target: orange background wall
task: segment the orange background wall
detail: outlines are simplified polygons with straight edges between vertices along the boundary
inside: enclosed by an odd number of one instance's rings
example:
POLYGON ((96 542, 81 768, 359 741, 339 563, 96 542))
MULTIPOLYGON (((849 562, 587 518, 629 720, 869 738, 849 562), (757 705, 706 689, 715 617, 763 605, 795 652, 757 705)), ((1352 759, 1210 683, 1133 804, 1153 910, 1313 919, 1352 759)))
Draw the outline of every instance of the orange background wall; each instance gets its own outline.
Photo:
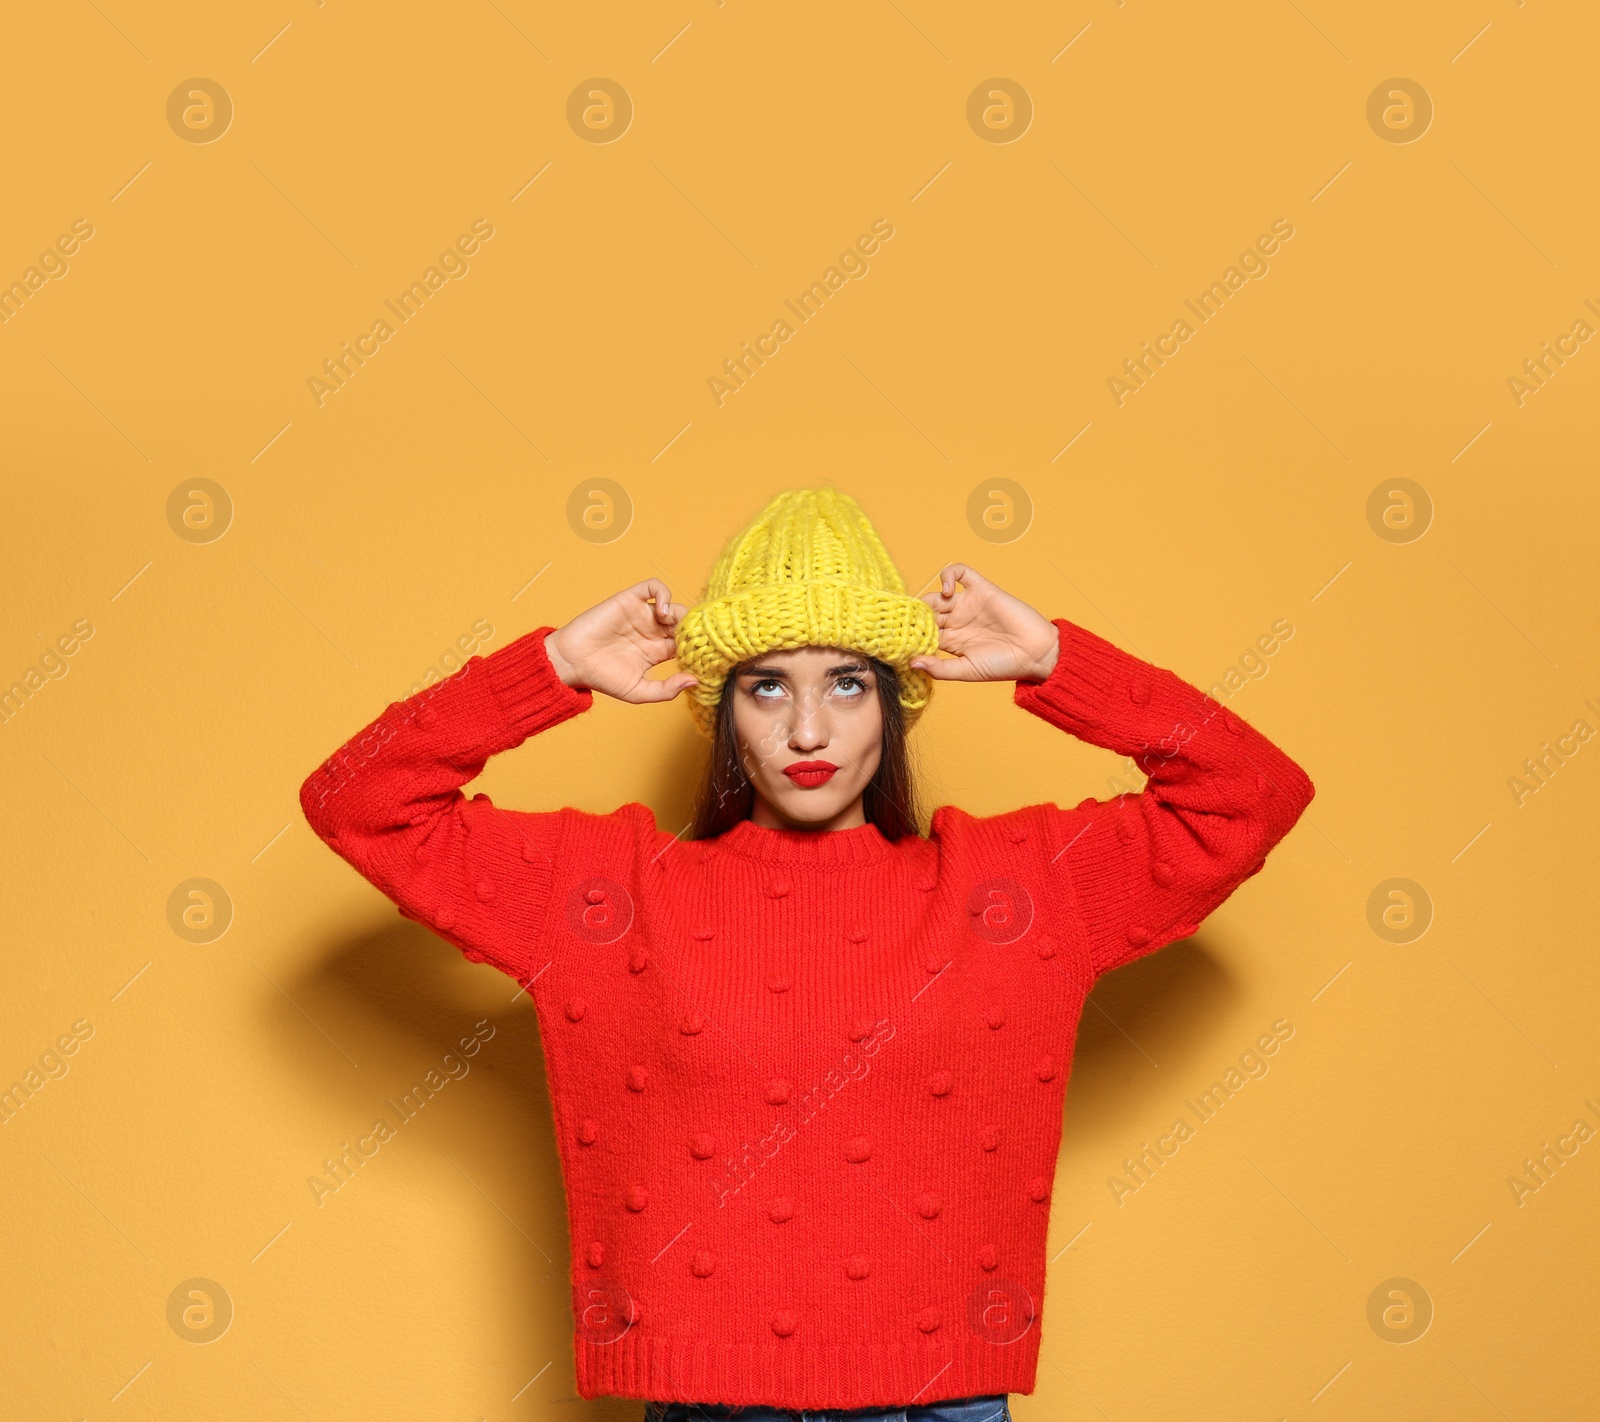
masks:
MULTIPOLYGON (((506 981, 407 921, 313 838, 295 803, 300 780, 379 710, 451 667, 451 646, 490 651, 651 574, 693 599, 724 539, 777 489, 829 480, 857 495, 916 591, 953 558, 1226 699, 1309 769, 1319 797, 1293 834, 1195 937, 1105 978, 1087 1009, 1068 1098, 1037 1393, 1013 1402, 1018 1421, 1575 1416, 1592 1393, 1600 1111, 1592 884, 1600 723, 1594 559, 1600 308, 1592 93, 1600 21, 1573 0, 1410 6, 1254 0, 1224 7, 1104 0, 1053 6, 683 4, 550 10, 515 0, 436 6, 286 0, 225 6, 98 3, 20 8, 8 20, 6 205, 0 283, 21 283, 0 329, 6 420, 0 686, 22 683, 0 726, 8 916, 0 1085, 38 1071, 42 1088, 0 1125, 8 1286, 0 1303, 8 1418, 637 1418, 637 1402, 573 1400, 563 1204, 533 1012, 506 981), (308 1180, 474 1030, 489 1033, 466 1074, 320 1205, 308 1180), (880 219, 894 235, 731 395, 709 382, 880 219), (1234 1100, 1134 1191, 1125 1165, 1278 1022, 1293 1030, 1234 1100), (309 383, 478 222, 493 233, 329 394, 309 383), (1128 373, 1216 282, 1217 311, 1128 373), (226 934, 170 910, 205 879, 226 934), (593 78, 613 84, 610 127, 583 128, 593 78), (1549 1181, 1514 1187, 1548 1146, 1549 1181), (219 1312, 182 1313, 197 1286, 219 1312)), ((1007 686, 945 686, 918 733, 929 799, 982 812, 1133 787, 1131 768, 1016 711, 1007 686)), ((477 784, 508 806, 608 808, 637 797, 681 825, 699 751, 683 706, 636 708, 600 700, 592 714, 495 762, 477 784)))

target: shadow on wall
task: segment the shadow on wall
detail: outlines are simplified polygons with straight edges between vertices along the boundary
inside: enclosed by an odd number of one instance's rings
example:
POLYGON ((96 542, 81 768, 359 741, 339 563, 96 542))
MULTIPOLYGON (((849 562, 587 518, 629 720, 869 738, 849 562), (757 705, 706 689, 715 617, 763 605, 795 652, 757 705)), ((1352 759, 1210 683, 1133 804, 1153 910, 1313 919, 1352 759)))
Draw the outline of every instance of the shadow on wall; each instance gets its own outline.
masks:
MULTIPOLYGON (((305 1091, 321 1094, 337 1115, 366 1133, 380 1117, 393 1129, 390 1136, 342 1178, 308 1156, 305 1171, 328 1186, 320 1193, 305 1182, 301 1214, 357 1208, 361 1190, 381 1187, 384 1154, 430 1155, 459 1180, 462 1212, 475 1211, 503 1236, 504 1250, 494 1256, 505 1274, 483 1322, 498 1319, 502 1335, 485 1346, 504 1357, 530 1358, 529 1344, 558 1363, 542 1379, 545 1405, 566 1404, 573 1418, 594 1422, 637 1422, 637 1401, 559 1396, 571 1375, 570 1246, 546 1074, 535 1010, 507 977, 461 958, 454 947, 420 925, 399 918, 380 928, 326 941, 312 957, 315 967, 282 984, 292 1001, 266 987, 259 1000, 287 1072, 299 1070, 305 1091), (414 1089, 431 1069, 445 1082, 424 1105, 414 1089), (475 1055, 461 1050, 461 1038, 483 1039, 475 1055)), ((1215 1027, 1240 986, 1196 935, 1102 976, 1084 1007, 1075 1046, 1063 1145, 1122 1139, 1170 1112, 1176 1085, 1211 1067, 1220 1050, 1215 1027)), ((326 1154, 338 1156, 345 1141, 328 1140, 326 1154)))
MULTIPOLYGON (((459 1183, 460 1211, 481 1219, 494 1242, 494 1306, 482 1310, 481 1327, 499 1329, 484 1351, 532 1363, 529 1377, 551 1356, 556 1363, 521 1400, 540 1406, 562 1402, 575 1422, 637 1422, 637 1402, 560 1396, 571 1380, 570 1246, 556 1140, 536 1015, 526 992, 512 1001, 516 983, 486 965, 470 963, 451 945, 424 927, 396 916, 394 924, 314 944, 311 969, 282 984, 293 1003, 264 984, 260 1003, 287 1073, 299 1070, 304 1090, 321 1096, 335 1118, 349 1120, 351 1134, 319 1144, 322 1154, 351 1162, 342 1176, 307 1154, 298 1217, 360 1210, 360 1192, 385 1189, 385 1158, 427 1156, 434 1171, 459 1183), (377 1119, 387 1121, 391 1134, 380 1140, 372 1129, 377 1119), (360 1136, 370 1151, 364 1162, 354 1150, 360 1136), (442 1085, 426 1098, 428 1072, 442 1085), (461 1048, 463 1038, 479 1042, 474 1055, 461 1048)), ((427 1279, 417 1280, 418 1293, 431 1292, 427 1279)))
POLYGON ((1182 1087, 1237 1053, 1237 1045, 1219 1040, 1217 1023, 1227 1019, 1244 986, 1227 968, 1227 953, 1210 951, 1215 934, 1201 932, 1102 975, 1085 1004, 1081 1017, 1065 1111, 1064 1142, 1097 1140, 1107 1135, 1119 1142, 1131 1131, 1146 1132, 1169 1119, 1183 1092, 1182 1087))

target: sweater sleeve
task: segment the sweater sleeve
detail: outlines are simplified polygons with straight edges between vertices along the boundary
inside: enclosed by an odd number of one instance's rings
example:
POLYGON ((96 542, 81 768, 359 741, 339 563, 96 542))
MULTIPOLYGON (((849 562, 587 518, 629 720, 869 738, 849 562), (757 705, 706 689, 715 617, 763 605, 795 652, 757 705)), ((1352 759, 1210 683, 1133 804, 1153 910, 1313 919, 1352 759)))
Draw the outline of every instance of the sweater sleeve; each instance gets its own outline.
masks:
POLYGON ((1260 870, 1269 851, 1288 833, 1314 796, 1314 786, 1302 768, 1246 722, 1195 687, 1065 619, 1053 619, 1060 635, 1058 663, 1044 681, 1018 680, 1014 703, 1092 744, 1131 756, 1149 779, 1144 790, 1103 800, 1086 799, 1069 811, 1052 804, 1040 806, 1052 877, 1064 885, 1087 934, 1090 964, 1097 975, 1188 935, 1246 879, 1260 870))
POLYGON ((475 961, 486 961, 525 982, 542 936, 565 821, 577 811, 522 812, 497 809, 483 793, 467 800, 460 787, 480 774, 488 758, 591 707, 592 691, 567 687, 556 673, 543 646, 551 627, 539 627, 489 655, 472 657, 460 671, 386 710, 312 772, 300 787, 300 803, 308 823, 324 842, 399 906, 401 914, 425 923, 475 961))

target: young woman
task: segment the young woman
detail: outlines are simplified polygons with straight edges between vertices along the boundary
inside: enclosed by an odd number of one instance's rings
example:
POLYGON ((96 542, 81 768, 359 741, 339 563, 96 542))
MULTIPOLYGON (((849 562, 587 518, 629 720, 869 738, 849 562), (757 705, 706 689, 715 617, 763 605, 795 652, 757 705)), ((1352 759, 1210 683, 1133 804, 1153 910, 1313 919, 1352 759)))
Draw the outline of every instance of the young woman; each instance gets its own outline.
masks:
POLYGON ((571 1226, 576 1375, 581 1395, 646 1398, 648 1422, 710 1417, 996 1422, 1035 1383, 1048 1216, 1072 1048, 1082 1003, 1099 974, 1194 932, 1290 829, 1315 793, 1306 773, 1260 734, 1190 685, 1063 618, 1049 620, 962 563, 944 567, 937 591, 911 598, 863 512, 848 495, 826 488, 782 493, 728 545, 694 609, 649 578, 554 629, 544 625, 386 712, 305 780, 300 801, 317 834, 414 919, 526 985, 539 1019, 571 1226), (1064 731, 1137 760, 1147 789, 1065 809, 1050 801, 983 818, 945 805, 921 834, 905 739, 939 681, 1014 681, 1014 703, 1064 731), (635 705, 685 698, 712 750, 689 838, 658 826, 650 809, 511 811, 461 791, 491 757, 590 708, 594 690, 635 705), (679 671, 660 679, 651 670, 676 655, 679 671))

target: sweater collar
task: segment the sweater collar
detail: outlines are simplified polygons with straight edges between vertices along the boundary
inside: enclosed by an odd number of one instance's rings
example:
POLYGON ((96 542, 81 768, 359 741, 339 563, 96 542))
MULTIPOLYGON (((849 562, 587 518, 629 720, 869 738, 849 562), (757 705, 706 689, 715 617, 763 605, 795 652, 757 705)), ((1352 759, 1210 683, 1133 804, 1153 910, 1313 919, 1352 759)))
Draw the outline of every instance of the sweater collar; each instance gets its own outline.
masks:
POLYGON ((894 846, 871 821, 848 829, 829 831, 810 831, 767 828, 745 818, 718 837, 715 842, 749 858, 771 863, 779 862, 821 868, 867 864, 881 859, 893 852, 894 846))

